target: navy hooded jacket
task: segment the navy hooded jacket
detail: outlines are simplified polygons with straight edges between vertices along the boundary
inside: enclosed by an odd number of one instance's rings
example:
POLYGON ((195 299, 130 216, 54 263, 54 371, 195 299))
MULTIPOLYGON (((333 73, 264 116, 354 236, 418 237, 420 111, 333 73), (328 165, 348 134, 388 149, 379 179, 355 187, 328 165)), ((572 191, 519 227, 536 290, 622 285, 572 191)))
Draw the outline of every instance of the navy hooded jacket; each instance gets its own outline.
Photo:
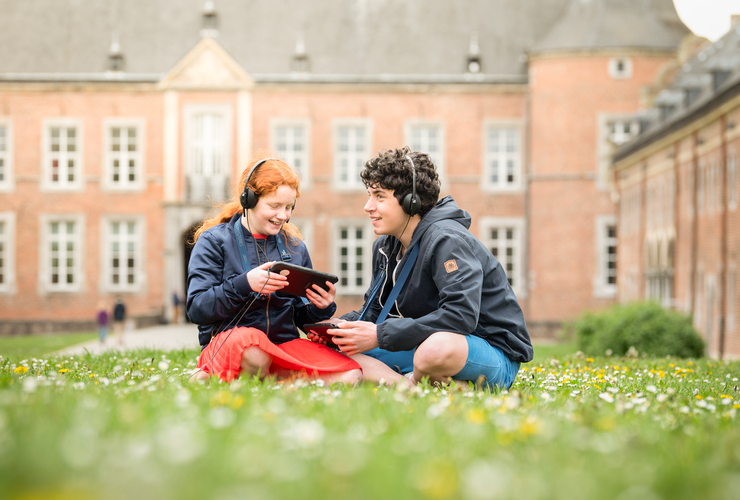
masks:
MULTIPOLYGON (((188 267, 187 292, 187 316, 198 325, 200 343, 204 348, 217 333, 239 326, 253 327, 265 332, 272 343, 278 344, 299 338, 297 327, 331 318, 336 310, 336 303, 322 310, 298 297, 278 292, 263 296, 252 290, 242 265, 233 224, 241 224, 241 214, 236 214, 229 222, 217 225, 202 233, 193 248, 188 267)), ((265 263, 263 248, 268 256, 267 261, 281 262, 276 236, 269 235, 266 240, 255 239, 249 231, 243 230, 244 237, 251 269, 260 265, 255 244, 259 246, 261 262, 265 263)), ((305 267, 313 268, 306 246, 303 241, 290 238, 290 242, 285 246, 291 256, 291 263, 305 267)), ((279 236, 285 241, 286 235, 282 230, 279 236)))
MULTIPOLYGON (((500 348, 513 362, 527 362, 533 359, 533 350, 520 306, 499 262, 485 246, 469 231, 471 217, 448 196, 438 201, 434 208, 423 216, 412 236, 409 249, 419 242, 420 248, 417 260, 387 319, 376 327, 379 347, 389 351, 401 351, 415 348, 435 332, 442 331, 479 336, 493 346, 500 348)), ((385 235, 378 238, 373 244, 373 284, 382 269, 389 270, 375 300, 368 305, 372 285, 365 295, 365 307, 369 307, 365 320, 375 322, 393 286, 391 276, 395 267, 402 268, 411 252, 406 252, 400 262, 394 266, 401 243, 397 238, 385 235)), ((352 322, 359 318, 359 312, 355 311, 341 317, 352 322)))

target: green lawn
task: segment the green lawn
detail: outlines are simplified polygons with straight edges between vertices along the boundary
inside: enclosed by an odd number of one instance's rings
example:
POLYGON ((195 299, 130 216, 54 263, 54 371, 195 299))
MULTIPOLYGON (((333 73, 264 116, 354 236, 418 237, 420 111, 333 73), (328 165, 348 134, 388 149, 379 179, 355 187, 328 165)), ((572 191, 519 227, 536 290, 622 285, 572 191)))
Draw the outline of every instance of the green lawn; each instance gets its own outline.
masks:
POLYGON ((89 332, 82 333, 71 333, 59 334, 0 337, 0 355, 18 361, 42 356, 62 349, 67 347, 88 341, 97 338, 97 333, 89 332))
POLYGON ((569 346, 542 346, 536 362, 524 365, 512 390, 495 393, 457 387, 418 386, 410 390, 371 386, 329 387, 300 380, 278 384, 243 379, 232 383, 188 384, 188 372, 194 367, 197 351, 170 352, 142 351, 96 356, 44 357, 22 363, 0 356, 0 497, 24 499, 314 499, 618 499, 735 499, 740 489, 739 362, 720 362, 706 359, 585 357, 569 346))

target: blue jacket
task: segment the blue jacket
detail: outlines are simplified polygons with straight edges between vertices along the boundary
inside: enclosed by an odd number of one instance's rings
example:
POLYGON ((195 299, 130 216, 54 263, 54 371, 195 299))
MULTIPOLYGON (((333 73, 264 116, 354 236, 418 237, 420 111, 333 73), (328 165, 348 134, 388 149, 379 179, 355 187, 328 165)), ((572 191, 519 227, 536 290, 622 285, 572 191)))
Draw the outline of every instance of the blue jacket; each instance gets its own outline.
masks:
MULTIPOLYGON (((438 201, 434 208, 425 214, 413 234, 409 249, 419 242, 420 248, 417 260, 387 319, 376 327, 379 347, 391 351, 412 350, 435 332, 441 331, 477 335, 501 350, 514 362, 527 362, 533 359, 533 350, 520 306, 499 262, 492 254, 469 230, 471 219, 467 212, 459 208, 453 199, 448 196, 438 201)), ((391 236, 381 236, 373 244, 373 284, 383 268, 388 271, 375 300, 368 305, 372 285, 365 295, 365 307, 369 307, 365 320, 375 322, 393 286, 392 274, 397 265, 400 271, 411 251, 407 252, 396 266, 396 257, 401 245, 399 240, 391 236)), ((357 310, 341 317, 350 321, 357 320, 360 314, 357 310)))
MULTIPOLYGON (((236 214, 230 222, 217 225, 202 233, 193 248, 188 267, 187 292, 187 315, 199 328, 199 342, 204 348, 217 333, 238 326, 254 327, 266 333, 273 343, 278 344, 299 338, 297 327, 331 318, 336 310, 336 303, 322 310, 298 297, 277 292, 262 297, 251 289, 242 266, 234 229, 234 223, 241 223, 241 214, 236 214)), ((266 250, 268 261, 281 261, 275 236, 270 236, 265 240, 255 240, 249 231, 243 230, 251 269, 259 266, 256 246, 258 244, 262 262, 266 262, 261 251, 266 250)), ((291 238, 286 247, 291 255, 291 263, 302 266, 313 268, 306 246, 302 241, 291 238)), ((282 231, 279 236, 285 240, 286 234, 282 231)))

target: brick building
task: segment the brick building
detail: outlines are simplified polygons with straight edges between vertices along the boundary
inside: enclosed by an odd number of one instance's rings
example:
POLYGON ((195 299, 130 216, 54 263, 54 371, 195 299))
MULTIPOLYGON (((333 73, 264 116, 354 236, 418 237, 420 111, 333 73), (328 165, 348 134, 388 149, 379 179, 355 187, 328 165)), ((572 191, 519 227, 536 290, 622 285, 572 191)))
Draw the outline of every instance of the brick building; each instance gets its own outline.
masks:
POLYGON ((692 36, 680 21, 670 0, 551 0, 489 0, 275 1, 217 0, 96 2, 92 0, 0 0, 0 40, 13 50, 0 52, 0 315, 3 333, 78 328, 93 318, 96 304, 121 295, 140 324, 170 317, 172 290, 184 292, 187 235, 218 201, 235 192, 234 180, 252 157, 268 150, 292 163, 302 173, 302 192, 293 220, 302 228, 316 268, 340 275, 339 311, 358 306, 369 279, 372 229, 362 209, 367 196, 357 174, 364 161, 379 150, 405 145, 431 154, 441 171, 444 194, 451 194, 473 217, 472 231, 489 246, 504 266, 534 335, 546 335, 584 309, 606 306, 616 299, 614 233, 617 216, 606 173, 612 150, 635 133, 631 117, 645 105, 645 92, 675 66, 681 44, 692 36))
POLYGON ((740 215, 738 211, 738 153, 740 149, 740 24, 736 24, 725 36, 699 51, 678 70, 670 85, 656 96, 653 107, 635 117, 642 125, 643 132, 618 150, 614 163, 615 186, 619 202, 619 300, 652 299, 693 315, 694 326, 704 335, 710 356, 740 358, 740 332, 737 319, 740 312, 737 290, 737 277, 740 260, 740 215))

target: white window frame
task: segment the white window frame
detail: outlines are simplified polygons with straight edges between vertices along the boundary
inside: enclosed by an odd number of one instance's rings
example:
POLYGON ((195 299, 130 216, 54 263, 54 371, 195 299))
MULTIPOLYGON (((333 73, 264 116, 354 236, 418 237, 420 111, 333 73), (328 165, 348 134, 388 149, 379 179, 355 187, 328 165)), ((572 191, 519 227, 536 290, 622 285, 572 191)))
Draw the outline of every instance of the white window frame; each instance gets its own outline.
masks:
POLYGON ((104 189, 111 191, 142 191, 145 187, 144 178, 145 140, 146 135, 144 119, 132 119, 113 118, 103 121, 103 142, 104 146, 103 157, 103 171, 102 184, 104 189), (117 153, 111 150, 113 145, 112 132, 113 128, 128 129, 133 128, 136 132, 136 144, 137 150, 133 153, 121 150, 117 153), (134 182, 128 180, 126 163, 132 159, 135 163, 134 172, 135 178, 134 182), (119 181, 113 180, 113 162, 119 159, 119 181))
MULTIPOLYGON (((311 167, 310 163, 311 155, 311 128, 309 119, 273 119, 270 124, 271 134, 271 150, 274 151, 277 157, 285 161, 294 168, 299 173, 301 180, 301 190, 306 190, 310 189, 311 183, 311 167), (280 141, 278 137, 278 131, 282 128, 294 129, 298 128, 302 129, 304 136, 303 148, 301 152, 297 153, 289 147, 287 151, 280 149, 280 141)), ((296 142, 295 135, 291 132, 291 137, 286 138, 289 146, 293 146, 296 142)))
POLYGON ((614 79, 628 79, 632 77, 633 69, 632 59, 628 57, 612 57, 608 63, 608 75, 614 79), (620 71, 619 65, 621 61, 623 68, 620 71))
POLYGON ((342 119, 333 121, 333 161, 334 183, 335 189, 342 191, 347 191, 366 190, 359 175, 365 163, 371 156, 373 131, 372 122, 368 119, 342 119), (354 155, 346 154, 339 151, 339 138, 340 130, 345 127, 364 128, 364 137, 360 138, 364 144, 364 150, 354 155), (341 163, 343 159, 347 159, 348 163, 359 162, 356 166, 356 171, 350 166, 350 170, 347 180, 342 180, 342 172, 341 163))
POLYGON ((738 158, 736 148, 730 148, 727 159, 727 190, 728 188, 727 196, 729 209, 732 211, 736 211, 738 204, 738 158))
POLYGON ((480 240, 490 251, 495 241, 502 241, 500 240, 493 240, 490 236, 491 230, 496 229, 501 233, 513 228, 514 232, 512 242, 512 256, 511 263, 507 256, 501 252, 500 247, 498 252, 499 254, 496 258, 500 263, 509 280, 513 282, 512 288, 515 294, 519 298, 523 298, 527 296, 527 289, 524 270, 525 262, 525 238, 526 224, 524 218, 494 217, 481 217, 479 225, 479 233, 481 236, 480 240), (506 269, 510 263, 514 269, 512 274, 506 269))
POLYGON ((406 143, 412 151, 417 151, 429 155, 437 169, 437 173, 441 181, 445 171, 445 147, 446 134, 444 122, 419 119, 411 119, 406 122, 405 127, 405 131, 406 143), (430 152, 429 143, 430 141, 428 131, 434 129, 438 134, 438 139, 439 143, 437 145, 438 151, 434 152, 430 152), (418 144, 414 143, 413 134, 415 129, 420 129, 425 131, 422 135, 418 144))
POLYGON ((291 216, 290 223, 296 226, 301 231, 302 239, 310 255, 313 251, 313 224, 311 218, 303 217, 298 217, 294 218, 291 216))
MULTIPOLYGON (((370 286, 372 278, 372 247, 375 237, 372 226, 367 219, 334 219, 331 224, 332 265, 333 273, 340 278, 337 284, 337 295, 363 295, 370 286), (340 229, 346 226, 350 227, 349 242, 354 244, 357 240, 355 236, 357 229, 362 229, 364 242, 362 259, 362 285, 356 285, 357 273, 352 271, 352 266, 357 264, 356 255, 348 255, 348 277, 349 282, 346 286, 341 283, 345 273, 341 270, 342 258, 340 249, 343 241, 340 236, 340 229)), ((357 248, 361 246, 355 244, 350 248, 357 248)))
MULTIPOLYGON (((483 128, 483 189, 488 192, 518 192, 523 190, 523 165, 525 146, 524 142, 523 125, 521 121, 485 121, 483 128), (513 130, 517 139, 518 149, 514 162, 514 180, 511 182, 506 181, 507 171, 508 152, 491 152, 489 146, 489 131, 492 129, 499 129, 499 131, 506 131, 513 130), (500 171, 501 177, 497 182, 493 182, 489 168, 489 163, 495 158, 502 166, 500 171)), ((501 143, 501 139, 499 139, 499 146, 501 143)))
POLYGON ((86 227, 85 226, 85 214, 41 214, 40 219, 40 236, 41 248, 39 253, 40 259, 39 272, 40 289, 45 293, 60 293, 79 292, 84 289, 85 277, 83 264, 85 257, 84 247, 86 227), (50 245, 52 241, 51 226, 53 222, 65 223, 70 222, 75 223, 76 233, 73 239, 75 245, 73 251, 74 262, 72 270, 75 279, 73 284, 66 284, 63 279, 57 284, 52 283, 51 276, 51 254, 50 245))
MULTIPOLYGON (((123 215, 106 215, 101 218, 101 249, 100 254, 102 258, 101 265, 101 285, 104 292, 138 292, 144 289, 146 278, 144 257, 146 245, 146 217, 141 215, 121 214, 123 215), (130 284, 124 281, 117 284, 112 281, 113 267, 112 263, 113 255, 112 245, 114 238, 112 225, 117 222, 124 224, 135 223, 135 233, 132 238, 134 242, 134 283, 130 284)), ((125 277, 126 275, 123 271, 120 276, 125 277)), ((121 268, 126 268, 125 261, 121 268)), ((126 238, 123 238, 125 244, 126 238)))
POLYGON ((14 153, 13 124, 11 119, 0 117, 0 128, 4 129, 5 133, 5 150, 0 152, 0 159, 3 163, 2 170, 3 177, 0 181, 0 192, 12 192, 15 186, 14 167, 13 157, 14 153))
POLYGON ((595 298, 616 298, 618 290, 616 283, 612 284, 608 283, 609 276, 607 272, 608 263, 611 259, 611 255, 607 249, 612 245, 617 247, 617 252, 614 257, 615 261, 614 275, 615 281, 618 277, 616 262, 616 258, 618 258, 618 234, 613 238, 608 237, 606 233, 608 228, 611 226, 618 230, 616 216, 608 215, 601 215, 596 217, 595 226, 596 236, 595 240, 596 250, 596 272, 593 283, 593 294, 595 298))
POLYGON ((3 231, 0 234, 0 242, 3 246, 0 250, 0 258, 2 261, 0 269, 4 278, 0 285, 0 294, 14 294, 16 291, 16 250, 15 245, 17 240, 16 233, 16 214, 13 212, 0 212, 0 223, 3 227, 3 231))
MULTIPOLYGON (((233 145, 234 139, 233 116, 234 112, 231 104, 185 104, 183 108, 183 179, 183 198, 187 201, 197 204, 208 205, 225 200, 227 193, 231 193, 231 183, 233 172, 233 145), (188 196, 187 187, 190 176, 196 177, 195 170, 195 160, 196 142, 194 137, 195 129, 194 119, 196 115, 207 114, 220 115, 223 119, 222 167, 223 171, 218 174, 223 178, 224 188, 223 193, 203 192, 207 195, 215 194, 219 196, 210 199, 206 196, 202 199, 196 199, 188 196)), ((203 172, 200 176, 204 178, 212 176, 216 177, 212 171, 208 176, 203 172)))
POLYGON ((73 118, 58 118, 44 120, 42 134, 42 175, 41 190, 46 191, 82 191, 84 187, 84 130, 82 120, 73 118), (52 181, 52 167, 51 163, 56 155, 51 150, 52 141, 51 130, 56 127, 67 129, 72 128, 76 129, 76 149, 74 153, 59 151, 60 163, 71 160, 75 161, 75 177, 72 182, 68 181, 64 173, 60 173, 60 181, 52 181))

